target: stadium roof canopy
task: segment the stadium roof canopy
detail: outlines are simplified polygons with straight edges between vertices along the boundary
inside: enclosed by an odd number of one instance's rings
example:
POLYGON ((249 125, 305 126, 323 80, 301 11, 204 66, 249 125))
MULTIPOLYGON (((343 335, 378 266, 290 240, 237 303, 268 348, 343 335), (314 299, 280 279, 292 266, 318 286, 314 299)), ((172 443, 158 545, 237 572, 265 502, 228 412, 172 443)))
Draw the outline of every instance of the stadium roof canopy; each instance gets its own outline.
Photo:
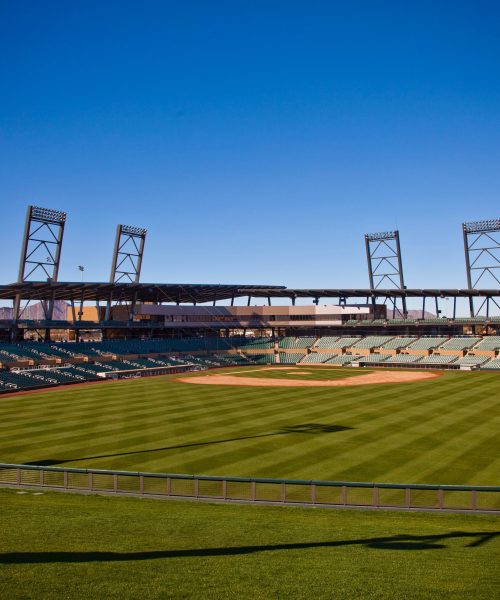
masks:
POLYGON ((119 283, 44 282, 35 282, 31 281, 0 286, 0 300, 12 300, 18 295, 25 300, 48 300, 53 299, 81 301, 107 301, 111 299, 115 301, 201 303, 217 301, 246 296, 268 298, 347 298, 420 297, 500 297, 500 289, 379 289, 287 288, 285 286, 251 285, 199 284, 119 283))
POLYGON ((248 287, 257 290, 265 289, 267 295, 283 288, 279 286, 254 286, 215 284, 170 284, 148 283, 98 283, 30 281, 5 285, 0 286, 0 300, 12 300, 18 295, 25 300, 66 300, 85 301, 110 300, 110 295, 114 301, 160 302, 201 303, 221 300, 248 295, 246 291, 248 287))

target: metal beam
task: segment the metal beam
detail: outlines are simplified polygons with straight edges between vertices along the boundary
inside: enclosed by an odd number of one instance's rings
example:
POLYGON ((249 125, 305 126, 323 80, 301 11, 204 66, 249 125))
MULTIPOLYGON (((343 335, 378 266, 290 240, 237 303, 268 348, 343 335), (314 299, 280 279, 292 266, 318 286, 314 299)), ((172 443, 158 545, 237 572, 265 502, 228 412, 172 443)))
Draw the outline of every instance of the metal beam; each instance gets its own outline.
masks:
POLYGON ((133 283, 139 283, 145 242, 147 230, 138 227, 122 225, 117 226, 110 279, 110 283, 117 283, 123 281, 127 281, 133 283))
MULTIPOLYGON (((488 220, 465 222, 462 226, 467 281, 468 289, 472 290, 477 288, 478 284, 484 285, 485 281, 500 286, 500 219, 492 219, 488 220)), ((471 317, 475 316, 481 309, 475 310, 473 298, 469 297, 469 308, 471 317)))

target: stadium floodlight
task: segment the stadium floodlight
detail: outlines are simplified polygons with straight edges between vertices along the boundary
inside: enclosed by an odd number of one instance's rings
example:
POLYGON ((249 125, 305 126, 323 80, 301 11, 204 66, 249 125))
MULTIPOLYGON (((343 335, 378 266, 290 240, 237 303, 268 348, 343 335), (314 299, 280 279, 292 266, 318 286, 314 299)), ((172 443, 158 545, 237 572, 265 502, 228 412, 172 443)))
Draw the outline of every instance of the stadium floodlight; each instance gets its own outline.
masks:
POLYGON ((124 225, 119 224, 117 228, 112 263, 110 282, 115 283, 122 282, 139 283, 145 241, 147 230, 139 227, 124 225))
POLYGON ((466 222, 463 225, 464 231, 469 234, 472 233, 493 232, 500 231, 500 219, 491 219, 489 220, 466 222))
POLYGON ((65 212, 28 205, 22 248, 18 282, 36 279, 36 277, 57 281, 64 228, 67 216, 65 212))
POLYGON ((398 235, 398 231, 390 231, 386 232, 382 232, 378 233, 366 234, 365 237, 369 241, 382 241, 395 239, 398 235))
MULTIPOLYGON (((61 211, 29 205, 27 211, 21 254, 18 278, 19 283, 36 280, 43 280, 49 282, 57 282, 64 230, 67 214, 61 211)), ((19 320, 21 298, 17 297, 14 304, 14 318, 19 320)), ((51 320, 53 309, 53 300, 46 307, 46 318, 51 320)))
MULTIPOLYGON (((399 230, 390 231, 375 233, 369 233, 365 234, 365 244, 370 286, 371 291, 381 287, 385 289, 389 289, 393 288, 403 290, 405 289, 402 265, 399 230)), ((401 297, 403 312, 404 317, 407 313, 406 298, 404 295, 401 297)), ((394 300, 394 311, 402 312, 397 309, 394 300)))
MULTIPOLYGON (((500 218, 487 220, 466 222, 462 223, 467 281, 469 289, 477 289, 479 282, 483 288, 486 285, 500 286, 500 218)), ((489 297, 485 300, 479 309, 475 311, 472 295, 469 300, 471 318, 477 315, 486 302, 487 315, 489 311, 489 297)))

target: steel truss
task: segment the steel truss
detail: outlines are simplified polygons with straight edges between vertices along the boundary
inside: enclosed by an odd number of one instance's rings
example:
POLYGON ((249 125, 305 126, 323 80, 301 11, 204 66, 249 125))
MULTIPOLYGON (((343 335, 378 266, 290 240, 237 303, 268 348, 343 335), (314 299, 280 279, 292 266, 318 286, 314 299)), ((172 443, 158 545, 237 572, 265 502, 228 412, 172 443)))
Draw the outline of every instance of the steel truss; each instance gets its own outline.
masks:
MULTIPOLYGON (((29 281, 40 281, 57 282, 61 253, 64 230, 67 214, 61 211, 29 205, 27 211, 18 278, 18 283, 29 281)), ((41 302, 46 319, 52 319, 54 304, 54 297, 41 302)), ((21 297, 17 295, 14 302, 14 318, 16 322, 21 316, 21 297)))
MULTIPOLYGON (((370 234, 365 234, 365 243, 370 285, 371 290, 375 290, 381 287, 395 288, 401 290, 405 289, 400 245, 399 230, 370 234)), ((402 295, 401 299, 402 307, 402 311, 398 308, 394 297, 387 297, 386 300, 392 301, 394 317, 398 312, 400 316, 405 316, 408 314, 407 310, 406 297, 402 295)))
MULTIPOLYGON (((493 283, 500 286, 500 218, 482 221, 466 222, 462 224, 463 234, 468 289, 476 289, 478 284, 493 283)), ((493 296, 486 296, 478 308, 475 307, 473 297, 469 299, 470 314, 473 318, 484 308, 488 317, 490 309, 490 304, 493 303, 500 308, 493 296)))
POLYGON ((110 280, 111 283, 127 282, 134 283, 139 283, 145 241, 147 230, 137 227, 122 225, 118 225, 117 227, 110 280))

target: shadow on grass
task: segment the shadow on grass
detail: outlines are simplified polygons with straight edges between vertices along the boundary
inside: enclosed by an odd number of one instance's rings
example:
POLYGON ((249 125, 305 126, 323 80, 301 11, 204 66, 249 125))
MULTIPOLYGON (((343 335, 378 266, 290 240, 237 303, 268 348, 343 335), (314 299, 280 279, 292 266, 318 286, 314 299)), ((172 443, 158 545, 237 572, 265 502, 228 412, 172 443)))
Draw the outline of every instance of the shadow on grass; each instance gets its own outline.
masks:
POLYGON ((66 459, 44 459, 27 462, 23 464, 35 466, 51 466, 86 460, 119 457, 164 451, 212 445, 244 440, 267 437, 290 434, 311 434, 334 433, 352 429, 354 428, 338 425, 332 425, 313 423, 308 423, 296 425, 286 426, 275 432, 246 436, 225 439, 168 446, 157 448, 126 452, 120 453, 106 454, 66 459))
POLYGON ((70 563, 134 561, 192 557, 208 557, 246 555, 262 552, 296 550, 323 548, 333 548, 345 546, 363 546, 370 549, 411 551, 420 550, 437 550, 446 548, 445 541, 449 539, 471 539, 470 543, 464 544, 465 548, 477 547, 490 541, 500 534, 500 532, 452 532, 445 534, 415 536, 411 535, 399 535, 388 537, 378 537, 362 539, 265 545, 191 549, 167 550, 136 552, 110 552, 106 551, 84 552, 11 552, 0 554, 0 564, 70 563))

